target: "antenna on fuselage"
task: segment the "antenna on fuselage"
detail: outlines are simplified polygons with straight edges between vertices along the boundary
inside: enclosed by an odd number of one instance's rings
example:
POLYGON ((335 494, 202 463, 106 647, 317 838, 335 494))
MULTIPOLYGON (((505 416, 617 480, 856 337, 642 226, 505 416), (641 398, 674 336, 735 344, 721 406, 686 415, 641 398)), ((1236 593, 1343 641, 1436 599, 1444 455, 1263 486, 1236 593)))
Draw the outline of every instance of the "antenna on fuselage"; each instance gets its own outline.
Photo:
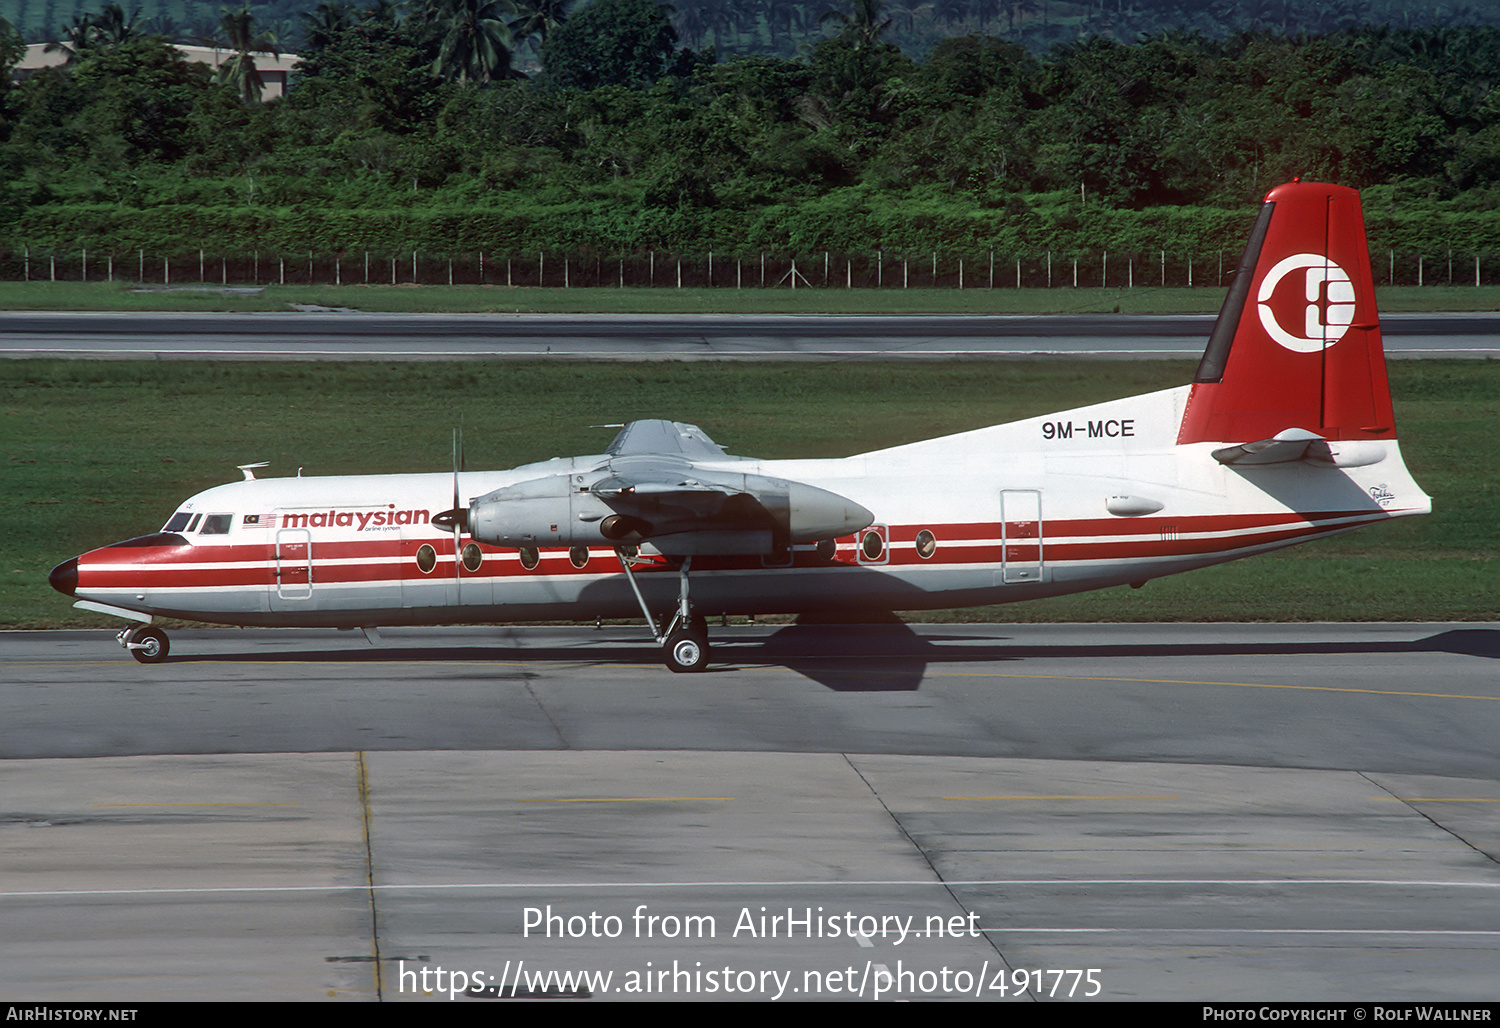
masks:
POLYGON ((269 462, 261 462, 236 466, 242 472, 245 481, 252 481, 256 479, 252 469, 263 468, 269 466, 269 462))

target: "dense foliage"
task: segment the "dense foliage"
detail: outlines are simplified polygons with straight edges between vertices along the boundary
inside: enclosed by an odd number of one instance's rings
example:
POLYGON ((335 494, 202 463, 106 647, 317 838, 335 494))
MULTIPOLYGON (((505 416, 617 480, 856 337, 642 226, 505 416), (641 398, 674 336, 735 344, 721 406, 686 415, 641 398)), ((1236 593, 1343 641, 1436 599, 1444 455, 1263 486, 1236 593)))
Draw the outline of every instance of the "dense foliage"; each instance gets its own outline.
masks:
MULTIPOLYGON (((499 0, 434 0, 407 17, 391 2, 361 11, 327 0, 304 19, 303 63, 287 98, 261 104, 243 79, 185 62, 161 37, 85 35, 68 65, 34 74, 0 96, 0 237, 12 245, 71 250, 351 253, 363 250, 644 252, 647 248, 706 251, 1034 250, 1054 246, 1131 252, 1213 250, 1242 235, 1246 211, 1265 188, 1298 174, 1364 188, 1374 244, 1474 251, 1500 246, 1500 28, 1346 29, 1314 38, 1264 31, 1222 37, 1167 32, 1128 45, 1097 35, 1039 54, 997 35, 944 38, 918 61, 890 41, 898 9, 858 0, 815 26, 784 22, 805 48, 798 59, 676 48, 676 33, 654 0, 599 0, 566 16, 558 6, 511 19, 499 0), (524 79, 515 56, 542 38, 543 67, 524 79)), ((242 48, 261 37, 241 22, 242 48)))

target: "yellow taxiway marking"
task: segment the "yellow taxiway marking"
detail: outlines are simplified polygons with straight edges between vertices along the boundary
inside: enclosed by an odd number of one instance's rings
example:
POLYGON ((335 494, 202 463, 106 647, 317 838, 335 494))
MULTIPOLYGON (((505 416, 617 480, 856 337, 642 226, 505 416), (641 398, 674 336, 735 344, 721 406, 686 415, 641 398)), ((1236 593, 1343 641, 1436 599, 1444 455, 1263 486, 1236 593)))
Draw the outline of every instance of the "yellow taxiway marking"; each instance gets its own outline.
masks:
POLYGON ((942 796, 942 800, 1177 800, 1183 797, 1174 795, 1012 795, 1008 796, 942 796))
POLYGON ((1409 803, 1422 802, 1475 802, 1479 803, 1490 802, 1500 803, 1500 798, 1484 797, 1371 797, 1371 801, 1384 802, 1405 802, 1409 803))
POLYGON ((253 806, 278 806, 299 805, 298 801, 242 801, 240 802, 179 802, 157 803, 94 803, 89 806, 97 808, 134 808, 149 807, 153 808, 168 807, 230 807, 253 806))
POLYGON ((1046 680, 1119 682, 1149 684, 1173 684, 1315 691, 1374 694, 1374 695, 1477 700, 1500 702, 1500 696, 1491 696, 1468 694, 1451 694, 1419 691, 1385 690, 1364 688, 1284 684, 1185 680, 1171 680, 1089 675, 1077 676, 1001 673, 997 672, 958 672, 928 671, 930 677, 978 677, 1046 680))
MULTIPOLYGON (((1091 681, 1148 684, 1170 684, 1366 694, 1374 695, 1500 702, 1500 696, 1419 691, 1288 684, 1135 678, 1117 676, 1024 674, 980 671, 976 672, 936 671, 929 668, 922 673, 924 678, 949 677, 971 677, 1067 681, 1091 681)), ((601 662, 594 660, 582 660, 564 663, 547 661, 449 661, 437 660, 397 661, 378 662, 381 667, 414 666, 548 668, 561 669, 595 667, 601 662)), ((93 661, 85 662, 5 663, 6 668, 46 667, 135 666, 117 661, 93 661)), ((234 660, 235 667, 254 664, 295 668, 300 662, 290 658, 275 660, 234 660)), ((863 677, 897 677, 892 673, 857 670, 839 671, 834 673, 863 677)), ((749 664, 738 666, 738 670, 782 671, 781 665, 749 664)), ((622 663, 609 666, 642 670, 660 669, 660 664, 622 663)), ((319 666, 350 664, 369 666, 369 661, 318 661, 319 666)), ((213 663, 217 661, 183 659, 171 661, 172 665, 213 663)), ((831 657, 811 659, 849 659, 831 657)))
POLYGON ((528 803, 620 803, 643 802, 725 802, 732 801, 733 797, 637 797, 631 798, 609 797, 585 797, 583 798, 551 798, 521 799, 517 802, 528 803))

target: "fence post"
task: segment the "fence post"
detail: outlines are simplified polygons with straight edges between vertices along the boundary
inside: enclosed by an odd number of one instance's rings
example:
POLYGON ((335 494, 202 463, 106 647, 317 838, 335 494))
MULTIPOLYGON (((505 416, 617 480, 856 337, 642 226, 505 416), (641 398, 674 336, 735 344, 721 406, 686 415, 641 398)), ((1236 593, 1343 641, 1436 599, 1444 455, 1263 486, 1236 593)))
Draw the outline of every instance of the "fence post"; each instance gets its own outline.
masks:
POLYGON ((1107 250, 1103 250, 1102 255, 1101 287, 1107 288, 1107 250))
POLYGON ((959 258, 958 281, 958 287, 961 292, 964 287, 964 262, 962 257, 959 258))
POLYGON ((1078 286, 1078 259, 1076 256, 1073 260, 1073 286, 1076 290, 1078 286))
POLYGON ((883 250, 877 250, 877 288, 883 287, 883 250))
POLYGON ((1475 286, 1476 288, 1480 286, 1480 256, 1476 253, 1474 262, 1475 268, 1475 286))
POLYGON ((139 282, 144 284, 144 253, 143 248, 138 250, 139 268, 139 282))
POLYGON ((1052 287, 1053 282, 1051 253, 1049 249, 1047 252, 1047 285, 1049 289, 1052 287))
POLYGON ((24 280, 29 282, 29 245, 25 247, 24 255, 24 280))
POLYGON ((682 287, 682 259, 679 254, 676 261, 676 288, 680 290, 682 287))
POLYGON ((710 248, 708 251, 707 264, 708 285, 711 289, 713 285, 713 252, 710 248))
POLYGON ((113 257, 111 253, 107 260, 108 276, 108 280, 112 285, 113 279, 113 257))
POLYGON ((200 247, 200 284, 206 283, 205 270, 204 250, 200 247))
POLYGON ((55 282, 56 280, 56 262, 55 253, 49 257, 50 277, 50 281, 55 282))
POLYGON ((1165 288, 1165 254, 1163 249, 1160 256, 1161 264, 1161 286, 1165 288))
POLYGON ((1419 267, 1418 286, 1421 287, 1424 285, 1424 268, 1423 264, 1424 260, 1424 256, 1419 254, 1419 267))
POLYGON ((164 257, 164 285, 170 285, 170 273, 169 258, 164 257))
POLYGON ((1016 288, 1019 289, 1022 287, 1022 282, 1021 261, 1018 255, 1016 259, 1016 288))
POLYGON ((1192 279, 1192 258, 1190 254, 1188 258, 1187 283, 1188 287, 1191 288, 1193 284, 1192 279))
POLYGON ((989 288, 993 290, 994 288, 994 266, 995 268, 994 253, 991 249, 989 256, 989 288))
POLYGON ((1133 289, 1133 257, 1128 259, 1128 284, 1126 288, 1133 289))
POLYGON ((87 250, 85 246, 82 251, 82 264, 81 281, 86 283, 87 279, 87 250))

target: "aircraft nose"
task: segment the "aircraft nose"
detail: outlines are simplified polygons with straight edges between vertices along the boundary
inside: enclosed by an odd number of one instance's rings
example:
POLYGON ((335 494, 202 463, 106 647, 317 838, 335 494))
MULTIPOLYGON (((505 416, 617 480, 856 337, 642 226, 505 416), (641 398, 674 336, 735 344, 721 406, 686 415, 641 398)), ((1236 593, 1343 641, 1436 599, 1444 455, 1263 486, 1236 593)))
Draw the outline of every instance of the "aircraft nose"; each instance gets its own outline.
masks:
POLYGON ((53 588, 66 595, 75 596, 79 578, 78 571, 78 558, 72 558, 57 565, 49 575, 49 582, 53 588))

